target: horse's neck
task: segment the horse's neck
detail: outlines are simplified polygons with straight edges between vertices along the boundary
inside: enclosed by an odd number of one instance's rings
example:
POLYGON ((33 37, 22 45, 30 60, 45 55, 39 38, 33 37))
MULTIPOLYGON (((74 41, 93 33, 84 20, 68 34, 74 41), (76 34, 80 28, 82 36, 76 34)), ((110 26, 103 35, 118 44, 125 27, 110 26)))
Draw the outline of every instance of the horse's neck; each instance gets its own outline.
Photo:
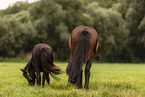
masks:
POLYGON ((26 71, 30 71, 31 67, 30 69, 31 66, 30 65, 32 64, 28 63, 25 68, 26 71))

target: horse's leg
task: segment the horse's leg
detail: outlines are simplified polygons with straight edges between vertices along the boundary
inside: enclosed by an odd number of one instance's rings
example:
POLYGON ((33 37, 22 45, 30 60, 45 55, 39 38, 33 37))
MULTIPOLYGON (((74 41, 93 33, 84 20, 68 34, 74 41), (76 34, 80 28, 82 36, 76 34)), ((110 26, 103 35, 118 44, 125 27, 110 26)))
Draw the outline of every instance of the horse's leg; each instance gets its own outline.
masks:
POLYGON ((41 83, 41 77, 39 69, 36 73, 37 73, 37 85, 39 85, 40 87, 41 83))
POLYGON ((83 70, 81 69, 79 76, 78 74, 76 85, 78 88, 82 88, 82 74, 83 70))
POLYGON ((33 64, 35 69, 36 74, 37 84, 38 85, 40 86, 41 84, 41 80, 40 67, 39 67, 41 63, 40 64, 40 59, 38 58, 36 58, 34 56, 33 60, 35 59, 35 61, 33 61, 33 64))
POLYGON ((67 86, 69 86, 72 81, 71 82, 70 77, 69 75, 67 86))
POLYGON ((35 84, 35 81, 36 77, 35 70, 33 73, 33 78, 32 76, 33 81, 32 83, 34 87, 35 84))
POLYGON ((50 83, 49 73, 46 73, 46 80, 49 85, 50 83))
POLYGON ((87 89, 89 89, 88 83, 89 84, 90 73, 90 69, 92 65, 92 60, 88 60, 85 68, 85 84, 84 88, 87 89))
POLYGON ((42 85, 43 87, 45 83, 45 78, 47 82, 49 85, 50 83, 49 73, 45 72, 43 72, 43 76, 42 85))
POLYGON ((48 74, 47 72, 46 77, 47 83, 50 84, 49 72, 48 74))
POLYGON ((46 75, 44 71, 43 72, 42 82, 42 86, 44 86, 45 82, 45 77, 46 75))
POLYGON ((37 85, 39 85, 40 87, 41 83, 41 77, 39 67, 39 65, 36 61, 35 65, 36 77, 37 81, 37 85))

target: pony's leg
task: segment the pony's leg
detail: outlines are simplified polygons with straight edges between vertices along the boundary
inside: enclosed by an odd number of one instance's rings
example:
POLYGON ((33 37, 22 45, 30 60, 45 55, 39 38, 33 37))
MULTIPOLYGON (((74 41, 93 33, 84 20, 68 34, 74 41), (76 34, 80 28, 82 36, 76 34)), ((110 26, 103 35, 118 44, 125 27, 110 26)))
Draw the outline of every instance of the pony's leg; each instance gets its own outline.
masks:
POLYGON ((70 79, 70 78, 69 76, 67 86, 69 86, 71 82, 70 79))
POLYGON ((50 82, 49 73, 46 73, 46 77, 45 75, 47 83, 50 84, 50 82))
POLYGON ((70 82, 69 77, 68 79, 67 86, 69 86, 70 82))
POLYGON ((50 84, 49 73, 45 72, 43 72, 43 76, 42 85, 43 87, 45 83, 45 78, 47 82, 49 84, 50 84))
POLYGON ((90 73, 90 69, 92 65, 92 60, 90 60, 88 61, 87 62, 85 69, 85 84, 84 88, 87 89, 89 89, 88 83, 89 84, 90 73))
POLYGON ((36 77, 35 71, 32 73, 34 73, 32 79, 33 77, 33 83, 32 81, 33 87, 35 85, 35 81, 36 77))
POLYGON ((46 85, 45 84, 45 75, 46 77, 45 72, 43 72, 42 82, 42 86, 46 85))
POLYGON ((33 66, 34 68, 36 73, 37 85, 39 85, 40 87, 41 83, 41 77, 40 73, 39 64, 41 64, 40 61, 40 59, 36 58, 34 54, 33 60, 32 58, 33 66), (36 61, 33 61, 34 60, 36 61))
POLYGON ((38 69, 36 73, 37 73, 37 85, 39 85, 40 87, 41 83, 41 78, 40 71, 38 69))
POLYGON ((78 88, 82 88, 82 74, 83 70, 81 68, 80 74, 78 76, 77 80, 76 85, 78 88))

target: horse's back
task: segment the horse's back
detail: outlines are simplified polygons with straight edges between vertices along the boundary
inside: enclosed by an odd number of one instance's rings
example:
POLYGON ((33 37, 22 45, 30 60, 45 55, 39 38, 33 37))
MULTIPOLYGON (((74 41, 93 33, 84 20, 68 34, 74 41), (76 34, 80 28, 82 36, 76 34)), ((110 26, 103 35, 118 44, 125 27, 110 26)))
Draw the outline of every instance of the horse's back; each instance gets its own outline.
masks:
POLYGON ((98 38, 98 35, 95 29, 91 27, 85 26, 79 26, 75 28, 72 32, 72 37, 74 37, 78 38, 78 36, 79 36, 81 32, 86 31, 89 33, 91 38, 98 38))
POLYGON ((50 49, 48 50, 52 51, 51 45, 50 47, 48 44, 39 43, 41 44, 38 44, 33 47, 33 51, 38 50, 39 51, 44 48, 46 49, 50 49))
POLYGON ((52 50, 51 46, 50 46, 47 44, 40 43, 40 44, 35 45, 33 48, 32 54, 37 56, 41 56, 40 55, 42 51, 42 50, 46 50, 48 54, 49 52, 51 55, 52 50))
MULTIPOLYGON (((42 57, 41 59, 41 54, 44 53, 43 56, 44 57, 50 57, 52 52, 52 49, 49 45, 41 43, 39 44, 38 44, 33 47, 32 54, 32 60, 33 64, 36 64, 34 65, 39 64, 42 69, 41 65, 41 61, 42 57)), ((53 62, 53 58, 51 58, 52 60, 53 62)))
POLYGON ((96 54, 98 48, 96 48, 98 44, 98 35, 95 29, 91 27, 83 26, 79 26, 75 28, 72 32, 71 39, 70 38, 71 41, 70 46, 71 44, 70 48, 72 51, 73 53, 73 49, 74 50, 76 46, 80 35, 83 31, 87 31, 88 32, 90 37, 89 44, 88 55, 87 59, 89 60, 93 58, 96 54))

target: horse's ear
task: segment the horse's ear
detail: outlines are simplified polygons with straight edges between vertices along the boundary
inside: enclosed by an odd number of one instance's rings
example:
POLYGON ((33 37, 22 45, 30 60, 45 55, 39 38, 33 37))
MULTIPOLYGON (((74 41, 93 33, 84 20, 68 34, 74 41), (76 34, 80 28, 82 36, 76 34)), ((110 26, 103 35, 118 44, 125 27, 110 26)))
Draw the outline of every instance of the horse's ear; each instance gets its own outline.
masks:
POLYGON ((23 72, 25 72, 25 70, 23 69, 19 69, 23 72))

